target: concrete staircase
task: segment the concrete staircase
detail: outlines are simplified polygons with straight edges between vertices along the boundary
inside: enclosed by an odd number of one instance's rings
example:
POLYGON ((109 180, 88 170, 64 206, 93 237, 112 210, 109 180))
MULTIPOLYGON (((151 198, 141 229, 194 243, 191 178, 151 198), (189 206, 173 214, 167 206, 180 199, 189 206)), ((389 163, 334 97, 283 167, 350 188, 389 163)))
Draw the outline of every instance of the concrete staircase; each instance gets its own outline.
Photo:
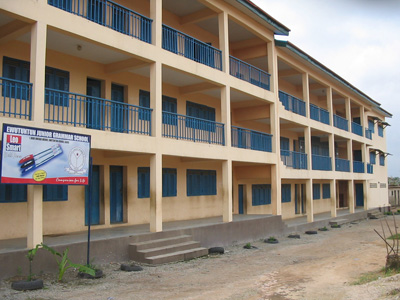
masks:
POLYGON ((200 246, 200 242, 194 241, 191 235, 183 235, 175 234, 177 235, 157 238, 129 244, 129 255, 130 259, 135 261, 154 265, 180 261, 184 261, 207 255, 208 255, 208 249, 200 246))
POLYGON ((383 217, 384 215, 382 214, 384 213, 378 210, 375 210, 371 212, 368 212, 368 218, 371 219, 378 219, 383 217))

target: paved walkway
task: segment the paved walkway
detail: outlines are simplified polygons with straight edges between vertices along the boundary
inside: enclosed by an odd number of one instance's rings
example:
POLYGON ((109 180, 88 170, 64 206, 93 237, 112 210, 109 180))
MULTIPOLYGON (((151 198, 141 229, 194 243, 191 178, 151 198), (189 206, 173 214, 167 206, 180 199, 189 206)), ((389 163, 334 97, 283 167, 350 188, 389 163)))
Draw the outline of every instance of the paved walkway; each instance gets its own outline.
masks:
MULTIPOLYGON (((150 233, 149 224, 123 226, 101 229, 96 229, 96 226, 92 226, 91 235, 91 241, 122 237, 138 235, 150 233)), ((167 222, 163 223, 163 231, 199 227, 223 223, 221 215, 220 217, 216 217, 181 221, 167 222)), ((58 234, 44 236, 44 243, 50 246, 65 245, 87 241, 87 231, 73 233, 56 235, 58 234)), ((0 253, 7 253, 26 249, 26 238, 20 238, 16 239, 0 240, 0 253)), ((307 223, 307 216, 306 215, 291 219, 284 220, 285 224, 290 227, 307 223)), ((233 222, 240 222, 240 221, 267 217, 273 215, 233 215, 233 222)), ((331 218, 329 211, 328 213, 314 214, 314 221, 326 220, 331 218)), ((349 215, 349 210, 337 210, 337 217, 349 215)), ((355 212, 363 211, 363 209, 359 207, 355 212)))

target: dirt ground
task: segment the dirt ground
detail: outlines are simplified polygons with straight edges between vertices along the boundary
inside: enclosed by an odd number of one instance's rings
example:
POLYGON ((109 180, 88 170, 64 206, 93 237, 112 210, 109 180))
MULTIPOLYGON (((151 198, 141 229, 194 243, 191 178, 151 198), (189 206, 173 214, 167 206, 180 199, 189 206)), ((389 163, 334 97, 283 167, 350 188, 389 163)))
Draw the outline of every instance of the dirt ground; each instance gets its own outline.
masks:
POLYGON ((67 274, 63 283, 55 283, 55 274, 44 275, 46 289, 29 292, 18 292, 10 289, 10 281, 3 281, 0 285, 0 298, 5 299, 44 300, 67 299, 125 300, 146 299, 175 299, 252 300, 271 299, 275 300, 294 299, 336 299, 400 299, 400 293, 396 292, 400 287, 400 274, 362 285, 351 285, 363 273, 380 270, 385 264, 386 249, 383 242, 372 229, 381 230, 380 220, 366 220, 355 223, 344 225, 339 229, 330 229, 326 232, 320 232, 316 235, 306 235, 301 231, 301 239, 290 239, 286 237, 279 237, 279 244, 267 244, 257 240, 251 244, 258 249, 244 249, 242 244, 225 248, 226 254, 154 267, 145 266, 142 272, 120 272, 118 262, 100 266, 106 274, 104 278, 96 280, 78 279, 72 270, 67 274))

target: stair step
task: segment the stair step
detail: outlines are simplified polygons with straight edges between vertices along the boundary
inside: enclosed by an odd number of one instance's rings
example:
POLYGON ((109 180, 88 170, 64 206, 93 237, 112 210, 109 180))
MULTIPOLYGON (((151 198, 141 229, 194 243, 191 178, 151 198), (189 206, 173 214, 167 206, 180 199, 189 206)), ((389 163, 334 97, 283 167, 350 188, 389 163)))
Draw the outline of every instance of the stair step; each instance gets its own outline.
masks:
POLYGON ((193 238, 189 235, 181 235, 177 236, 160 239, 158 239, 129 244, 129 249, 133 251, 139 251, 154 248, 180 243, 193 240, 191 239, 193 238))
POLYGON ((330 226, 334 225, 334 226, 338 225, 342 225, 349 222, 347 219, 336 219, 338 220, 333 220, 329 222, 329 225, 332 225, 330 226))
POLYGON ((160 255, 172 253, 185 250, 196 249, 200 247, 200 243, 195 241, 189 241, 181 243, 168 245, 160 247, 155 248, 151 248, 144 250, 137 251, 135 255, 135 259, 138 260, 144 260, 149 257, 159 256, 160 255))
POLYGON ((145 260, 146 263, 153 264, 160 264, 173 262, 178 261, 184 261, 196 258, 203 256, 208 255, 208 249, 206 248, 198 247, 200 248, 196 248, 188 250, 177 251, 172 253, 148 257, 145 260))

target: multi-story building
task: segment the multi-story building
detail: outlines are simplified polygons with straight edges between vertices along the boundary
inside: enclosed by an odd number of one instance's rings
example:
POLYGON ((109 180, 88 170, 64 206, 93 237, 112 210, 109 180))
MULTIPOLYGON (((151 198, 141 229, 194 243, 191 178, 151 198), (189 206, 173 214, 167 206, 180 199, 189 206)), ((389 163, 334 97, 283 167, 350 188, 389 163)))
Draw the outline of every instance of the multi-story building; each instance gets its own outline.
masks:
MULTIPOLYGON (((91 155, 93 159, 92 192, 93 198, 92 223, 96 229, 148 223, 152 232, 162 231, 164 222, 222 216, 223 222, 230 222, 235 214, 275 214, 287 219, 305 215, 311 223, 315 214, 328 212, 335 217, 339 209, 347 209, 352 213, 358 207, 365 209, 386 205, 388 201, 387 180, 385 118, 392 116, 378 103, 291 43, 275 40, 276 35, 289 35, 289 29, 247 0, 15 0, 0 0, 0 62, 2 94, 0 102, 1 123, 43 128, 91 135, 91 155)), ((60 234, 85 230, 88 221, 87 204, 88 188, 83 186, 0 185, 0 240, 26 236, 30 247, 41 241, 43 234, 60 234)))

